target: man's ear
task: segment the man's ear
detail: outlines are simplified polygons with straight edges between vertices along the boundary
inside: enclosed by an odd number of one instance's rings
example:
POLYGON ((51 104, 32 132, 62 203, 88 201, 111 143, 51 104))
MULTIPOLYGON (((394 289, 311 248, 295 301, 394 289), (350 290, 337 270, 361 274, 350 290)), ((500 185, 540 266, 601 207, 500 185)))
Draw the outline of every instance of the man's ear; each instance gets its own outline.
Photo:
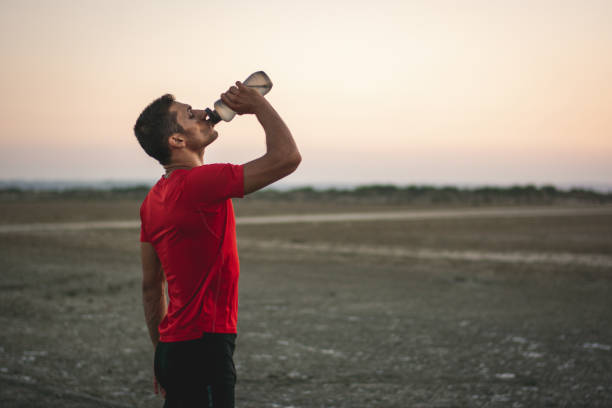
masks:
POLYGON ((169 137, 168 142, 170 148, 181 148, 185 146, 185 140, 184 136, 179 133, 174 133, 169 137))

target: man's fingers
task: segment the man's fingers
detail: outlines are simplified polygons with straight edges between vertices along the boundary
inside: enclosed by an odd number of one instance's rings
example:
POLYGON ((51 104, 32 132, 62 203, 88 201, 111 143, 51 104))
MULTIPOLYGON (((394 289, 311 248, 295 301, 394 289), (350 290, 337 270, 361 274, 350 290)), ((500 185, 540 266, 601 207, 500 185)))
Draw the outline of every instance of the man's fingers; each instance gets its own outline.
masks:
POLYGON ((228 106, 233 109, 235 106, 237 102, 236 99, 236 97, 230 94, 226 93, 225 94, 221 94, 221 98, 224 103, 228 106))
POLYGON ((240 109, 238 104, 232 103, 232 102, 228 100, 223 100, 224 104, 231 109, 236 112, 236 111, 240 109))
POLYGON ((223 103, 239 115, 246 113, 253 113, 254 94, 258 95, 257 91, 244 85, 240 81, 236 81, 235 86, 230 87, 227 92, 221 94, 221 99, 223 103))

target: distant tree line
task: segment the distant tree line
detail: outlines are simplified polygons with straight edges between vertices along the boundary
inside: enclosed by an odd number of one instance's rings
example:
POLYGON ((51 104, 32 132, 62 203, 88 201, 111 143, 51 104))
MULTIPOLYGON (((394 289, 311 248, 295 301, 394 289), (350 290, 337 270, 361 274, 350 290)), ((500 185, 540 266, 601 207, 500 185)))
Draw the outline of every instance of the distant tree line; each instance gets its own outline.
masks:
POLYGON ((138 186, 109 188, 86 188, 82 187, 57 190, 45 189, 24 189, 17 187, 4 188, 0 189, 0 201, 29 200, 35 201, 36 200, 70 199, 81 200, 143 200, 151 187, 146 185, 136 185, 138 186))
MULTIPOLYGON (((599 204, 612 203, 612 192, 600 192, 588 189, 576 189, 562 190, 550 185, 539 186, 531 185, 517 185, 506 187, 489 186, 469 188, 462 188, 451 186, 412 185, 408 186, 384 185, 366 185, 358 187, 342 189, 338 188, 318 189, 311 187, 298 188, 289 190, 265 189, 248 196, 249 200, 300 202, 357 203, 380 205, 425 205, 434 204, 488 205, 492 204, 507 205, 535 204, 542 205, 582 203, 599 204)), ((23 200, 66 199, 93 200, 143 200, 150 188, 147 184, 138 186, 101 189, 75 188, 58 191, 46 191, 15 188, 0 189, 0 201, 23 200)))
POLYGON ((551 185, 547 185, 539 187, 532 185, 501 187, 489 186, 470 188, 462 188, 451 186, 440 187, 425 185, 413 185, 402 187, 394 185, 367 185, 348 189, 332 189, 319 190, 309 187, 285 191, 273 190, 264 190, 257 193, 257 199, 293 201, 322 201, 343 203, 360 202, 371 204, 468 204, 475 205, 498 204, 528 204, 595 203, 601 204, 612 203, 612 192, 605 193, 587 189, 581 189, 561 190, 551 185))

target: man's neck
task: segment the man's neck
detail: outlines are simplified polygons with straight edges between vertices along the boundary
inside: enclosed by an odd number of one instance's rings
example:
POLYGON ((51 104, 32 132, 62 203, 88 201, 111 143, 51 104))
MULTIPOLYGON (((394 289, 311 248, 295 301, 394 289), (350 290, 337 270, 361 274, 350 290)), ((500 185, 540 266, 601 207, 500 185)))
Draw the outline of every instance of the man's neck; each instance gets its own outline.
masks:
POLYGON ((163 176, 166 178, 168 178, 173 171, 179 169, 190 169, 196 166, 164 166, 166 171, 165 175, 163 176))
POLYGON ((203 165, 203 158, 194 159, 188 160, 177 161, 163 166, 166 171, 165 177, 167 178, 174 170, 181 169, 189 169, 203 165))

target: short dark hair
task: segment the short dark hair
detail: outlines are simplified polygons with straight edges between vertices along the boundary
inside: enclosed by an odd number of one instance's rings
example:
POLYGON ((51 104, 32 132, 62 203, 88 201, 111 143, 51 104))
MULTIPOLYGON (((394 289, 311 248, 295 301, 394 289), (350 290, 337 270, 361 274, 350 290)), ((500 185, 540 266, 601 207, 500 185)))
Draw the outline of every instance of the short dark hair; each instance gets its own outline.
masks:
POLYGON ((169 137, 175 133, 184 133, 184 129, 177 121, 177 113, 168 111, 170 107, 176 98, 171 94, 165 94, 148 105, 139 116, 134 127, 134 133, 141 146, 148 155, 158 160, 160 164, 164 165, 169 164, 171 153, 168 143, 169 137))

